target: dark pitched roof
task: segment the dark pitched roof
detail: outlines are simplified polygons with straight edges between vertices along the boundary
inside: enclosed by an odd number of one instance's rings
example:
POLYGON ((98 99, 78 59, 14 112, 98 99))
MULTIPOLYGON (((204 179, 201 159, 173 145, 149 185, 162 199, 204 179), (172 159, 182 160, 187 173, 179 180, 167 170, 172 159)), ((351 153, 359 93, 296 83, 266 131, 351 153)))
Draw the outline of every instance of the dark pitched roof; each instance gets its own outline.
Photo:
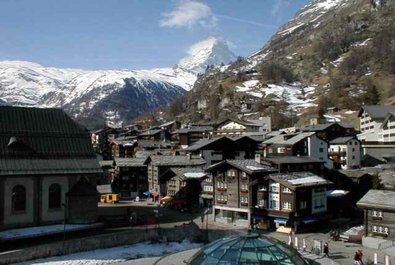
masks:
POLYGON ((392 118, 395 117, 395 111, 393 112, 391 112, 387 113, 387 114, 381 126, 381 128, 385 128, 386 124, 387 126, 388 121, 391 121, 392 118))
POLYGON ((251 175, 251 174, 267 172, 277 172, 278 170, 270 166, 259 163, 254 160, 250 159, 246 159, 242 160, 225 160, 210 166, 205 171, 209 172, 223 166, 227 164, 239 169, 251 175))
POLYGON ((363 112, 367 112, 372 119, 377 119, 382 120, 380 119, 385 119, 388 113, 391 112, 395 112, 395 105, 364 105, 366 106, 362 106, 358 114, 358 117, 362 117, 361 116, 363 112))
POLYGON ((196 142, 192 145, 187 148, 183 149, 186 151, 194 151, 198 150, 215 142, 220 141, 227 141, 231 142, 234 141, 230 138, 225 136, 221 136, 219 137, 214 137, 210 139, 208 138, 203 138, 196 142))
POLYGON ((153 155, 149 157, 151 157, 152 163, 156 166, 195 166, 207 164, 205 160, 201 158, 195 159, 196 158, 191 159, 187 156, 179 155, 153 155))
MULTIPOLYGON (((170 171, 181 180, 196 179, 200 179, 207 176, 203 169, 194 167, 183 167, 181 168, 177 167, 173 167, 166 171, 170 171)), ((163 173, 166 174, 166 173, 167 172, 163 173)))
POLYGON ((85 177, 81 177, 78 181, 66 194, 66 196, 84 196, 82 197, 89 196, 97 196, 100 194, 99 193, 94 185, 90 184, 86 178, 85 177))
POLYGON ((115 159, 114 157, 115 165, 118 167, 145 167, 147 166, 146 163, 148 159, 148 157, 130 158, 120 158, 116 157, 115 159))
POLYGON ((311 136, 315 134, 315 132, 304 132, 296 134, 291 134, 279 135, 269 139, 263 142, 263 144, 272 144, 289 145, 293 145, 306 138, 311 136))
POLYGON ((294 164, 313 163, 325 163, 324 161, 314 158, 307 156, 303 156, 297 157, 299 156, 285 156, 281 157, 274 157, 266 158, 268 157, 262 158, 262 160, 275 164, 294 164))
POLYGON ((283 173, 271 174, 270 173, 269 178, 286 186, 292 189, 295 189, 301 187, 307 187, 316 186, 329 185, 333 184, 332 182, 325 179, 310 172, 293 172, 291 173, 283 173))
POLYGON ((357 203, 357 206, 363 208, 375 208, 391 210, 395 210, 395 191, 383 190, 377 190, 371 189, 373 190, 369 190, 357 203))
POLYGON ((330 141, 330 144, 344 144, 351 140, 355 139, 356 140, 354 137, 348 136, 350 137, 339 137, 334 139, 330 141))
POLYGON ((161 147, 161 143, 160 141, 150 140, 139 139, 138 141, 137 139, 137 143, 139 147, 140 146, 144 148, 157 148, 161 147))
POLYGON ((246 126, 254 126, 259 127, 262 125, 258 125, 255 121, 248 121, 242 120, 231 118, 226 118, 220 121, 216 124, 216 127, 218 127, 220 126, 228 123, 231 122, 237 123, 246 126))
POLYGON ((192 127, 183 128, 176 130, 175 133, 183 134, 187 133, 198 132, 211 132, 213 131, 213 127, 211 126, 190 126, 192 127))
POLYGON ((76 123, 60 109, 46 109, 11 107, 0 107, 0 175, 50 174, 92 174, 102 173, 101 169, 94 152, 87 132, 76 123))
POLYGON ((151 130, 147 130, 141 133, 139 136, 152 136, 162 132, 162 129, 149 129, 151 130))

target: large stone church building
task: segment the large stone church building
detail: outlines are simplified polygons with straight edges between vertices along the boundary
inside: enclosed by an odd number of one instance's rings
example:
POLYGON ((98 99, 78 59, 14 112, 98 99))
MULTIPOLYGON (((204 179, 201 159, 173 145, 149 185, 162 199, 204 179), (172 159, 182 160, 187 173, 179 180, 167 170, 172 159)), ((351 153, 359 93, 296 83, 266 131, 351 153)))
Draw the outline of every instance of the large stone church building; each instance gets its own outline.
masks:
POLYGON ((87 131, 82 128, 69 117, 61 109, 45 109, 2 106, 0 110, 0 230, 18 227, 33 226, 65 222, 70 223, 91 223, 97 220, 97 202, 96 179, 98 175, 102 173, 89 139, 87 131))

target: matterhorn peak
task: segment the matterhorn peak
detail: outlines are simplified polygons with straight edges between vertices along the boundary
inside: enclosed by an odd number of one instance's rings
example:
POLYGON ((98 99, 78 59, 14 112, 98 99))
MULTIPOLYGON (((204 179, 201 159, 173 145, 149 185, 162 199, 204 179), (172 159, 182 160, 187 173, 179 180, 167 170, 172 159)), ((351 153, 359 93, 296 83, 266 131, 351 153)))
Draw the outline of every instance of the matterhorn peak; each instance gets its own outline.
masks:
POLYGON ((188 56, 180 60, 180 61, 177 67, 194 73, 204 73, 208 65, 219 65, 223 63, 226 64, 236 59, 236 56, 230 51, 228 46, 225 40, 219 36, 211 35, 206 39, 192 45, 188 50, 188 56))

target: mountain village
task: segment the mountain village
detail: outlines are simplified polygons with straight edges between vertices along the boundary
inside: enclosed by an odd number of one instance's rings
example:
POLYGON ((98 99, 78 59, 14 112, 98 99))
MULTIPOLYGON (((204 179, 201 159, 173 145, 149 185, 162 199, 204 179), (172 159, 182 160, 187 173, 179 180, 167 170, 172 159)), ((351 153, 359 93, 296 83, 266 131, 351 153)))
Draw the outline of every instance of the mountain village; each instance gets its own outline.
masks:
POLYGON ((272 131, 270 116, 254 120, 227 119, 215 124, 195 125, 182 125, 174 120, 144 130, 137 124, 117 128, 109 126, 89 134, 60 110, 10 107, 1 107, 3 148, 2 169, 3 203, 1 225, 2 230, 24 227, 54 224, 64 222, 68 224, 94 224, 99 222, 111 227, 152 224, 146 212, 139 212, 135 205, 143 202, 184 214, 198 213, 204 210, 213 223, 225 224, 231 229, 235 227, 297 235, 301 233, 327 231, 330 227, 332 240, 352 241, 380 251, 392 249, 394 239, 394 139, 395 107, 391 105, 363 105, 358 114, 361 126, 357 129, 344 122, 314 123, 301 129, 287 128, 272 131), (358 227, 354 233, 347 235, 345 228, 358 227), (95 154, 102 154, 99 162, 95 154))
MULTIPOLYGON (((341 17, 356 5, 357 0, 315 0, 303 8, 293 19, 283 26, 261 50, 246 58, 236 57, 220 37, 211 36, 193 46, 193 52, 172 68, 158 68, 150 70, 114 70, 92 71, 43 67, 35 63, 0 60, 0 264, 33 264, 37 259, 58 258, 58 264, 75 264, 64 260, 77 260, 78 264, 302 264, 395 264, 395 81, 395 61, 366 65, 362 70, 348 60, 367 46, 374 54, 375 41, 365 31, 369 27, 370 19, 360 15, 382 16, 380 28, 395 8, 390 1, 365 1, 361 13, 354 12, 346 18, 353 23, 355 38, 333 58, 324 58, 312 67, 309 60, 322 55, 303 53, 304 33, 312 42, 326 34, 315 30, 328 25, 330 20, 343 21, 341 17), (154 249, 156 244, 162 244, 160 253, 152 254, 118 254, 125 256, 86 263, 79 258, 61 258, 66 256, 91 251, 112 252, 108 248, 141 244, 150 241, 144 249, 154 249), (182 242, 171 250, 166 250, 173 242, 182 242), (294 42, 302 48, 294 53, 294 42), (348 77, 341 76, 349 70, 348 77)), ((394 54, 393 42, 387 54, 394 54)), ((43 259, 37 264, 47 264, 43 259)))

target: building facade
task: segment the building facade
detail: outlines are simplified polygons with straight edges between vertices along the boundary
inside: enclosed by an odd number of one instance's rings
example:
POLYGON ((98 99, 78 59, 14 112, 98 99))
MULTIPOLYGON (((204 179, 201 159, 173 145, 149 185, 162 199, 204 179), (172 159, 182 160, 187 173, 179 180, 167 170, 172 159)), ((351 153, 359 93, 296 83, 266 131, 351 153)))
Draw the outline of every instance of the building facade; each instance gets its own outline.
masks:
POLYGON ((328 153, 330 158, 334 161, 336 168, 347 169, 353 169, 361 167, 361 145, 359 140, 353 137, 340 137, 330 141, 329 149, 328 153))
MULTIPOLYGON (((372 189, 365 194, 357 203, 358 207, 364 210, 365 237, 368 238, 370 237, 388 240, 389 242, 383 244, 391 246, 395 241, 395 192, 386 190, 374 190, 372 189)), ((365 239, 363 242, 368 242, 370 241, 365 239)))
POLYGON ((67 116, 61 109, 47 109, 8 107, 0 107, 0 151, 1 155, 0 162, 0 230, 16 227, 31 226, 63 222, 84 223, 94 222, 97 218, 97 202, 96 181, 103 172, 96 158, 87 132, 67 116), (88 214, 84 217, 78 214, 82 208, 88 214), (83 203, 78 199, 85 195, 83 203))

